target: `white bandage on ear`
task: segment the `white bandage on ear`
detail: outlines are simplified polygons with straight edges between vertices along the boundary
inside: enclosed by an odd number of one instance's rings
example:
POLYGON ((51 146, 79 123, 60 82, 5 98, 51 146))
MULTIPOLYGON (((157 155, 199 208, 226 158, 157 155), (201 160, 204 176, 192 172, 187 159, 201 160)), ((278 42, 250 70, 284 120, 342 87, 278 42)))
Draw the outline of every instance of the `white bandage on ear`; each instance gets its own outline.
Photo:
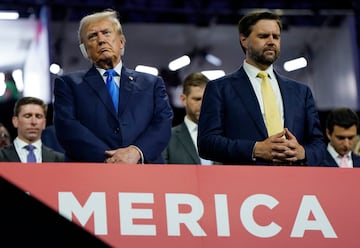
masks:
POLYGON ((81 52, 84 57, 84 58, 89 59, 86 49, 83 43, 82 42, 79 46, 81 52))

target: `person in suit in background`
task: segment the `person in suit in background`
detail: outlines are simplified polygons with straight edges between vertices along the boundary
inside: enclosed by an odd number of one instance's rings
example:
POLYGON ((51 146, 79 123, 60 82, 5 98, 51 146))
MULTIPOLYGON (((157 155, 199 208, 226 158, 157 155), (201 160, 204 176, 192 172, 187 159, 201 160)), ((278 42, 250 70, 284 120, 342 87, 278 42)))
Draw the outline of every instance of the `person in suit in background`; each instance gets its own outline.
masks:
POLYGON ((245 59, 241 68, 237 71, 218 79, 209 82, 205 90, 199 121, 198 151, 201 157, 221 162, 225 164, 242 165, 317 165, 321 163, 325 148, 324 137, 314 99, 310 88, 304 84, 281 76, 274 70, 273 65, 280 53, 280 41, 282 26, 280 17, 272 12, 253 12, 246 15, 240 20, 238 25, 240 45, 245 53, 245 59), (266 95, 261 94, 262 81, 269 83, 272 94, 273 107, 269 114, 265 114, 269 105, 263 103, 266 95), (270 119, 277 116, 277 127, 270 131, 270 119))
POLYGON ((8 130, 4 125, 3 123, 0 123, 0 148, 2 148, 9 145, 11 143, 11 139, 10 134, 8 130))
POLYGON ((359 125, 359 118, 356 112, 348 108, 338 108, 333 110, 328 114, 326 122, 326 135, 329 140, 325 157, 322 165, 332 167, 341 167, 345 168, 360 167, 360 156, 351 151, 352 150, 357 140, 357 137, 359 125))
POLYGON ((186 114, 182 123, 172 128, 172 133, 170 141, 163 153, 165 163, 170 164, 198 164, 209 165, 214 163, 211 161, 200 158, 197 151, 197 134, 198 132, 197 127, 203 94, 206 86, 209 80, 206 76, 199 72, 195 72, 188 75, 184 80, 182 94, 180 95, 180 99, 185 109, 186 114))
POLYGON ((41 139, 41 134, 46 125, 47 106, 41 99, 33 97, 22 97, 16 101, 14 108, 14 113, 12 118, 12 122, 17 131, 17 136, 14 140, 13 143, 4 148, 0 149, 0 162, 21 162, 23 163, 32 162, 40 163, 45 162, 64 162, 64 155, 49 148, 42 144, 41 139))
POLYGON ((169 101, 164 82, 161 77, 136 71, 126 68, 121 59, 125 48, 125 37, 116 11, 106 10, 86 16, 81 20, 78 32, 81 52, 94 64, 88 71, 70 73, 55 79, 54 90, 54 123, 57 137, 65 152, 66 161, 109 163, 126 163, 130 164, 145 163, 159 164, 163 163, 162 152, 170 140, 173 113, 169 101), (118 94, 113 101, 107 87, 115 83, 112 93, 118 94), (115 82, 109 78, 110 73, 114 78, 115 82))

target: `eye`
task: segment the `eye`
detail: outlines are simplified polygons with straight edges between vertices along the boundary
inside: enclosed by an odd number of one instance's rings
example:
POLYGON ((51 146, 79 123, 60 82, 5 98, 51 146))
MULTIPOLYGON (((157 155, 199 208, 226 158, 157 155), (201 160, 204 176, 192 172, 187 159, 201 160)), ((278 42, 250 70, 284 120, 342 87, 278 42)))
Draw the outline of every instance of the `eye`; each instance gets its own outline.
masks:
POLYGON ((88 40, 90 41, 95 39, 96 37, 96 33, 90 33, 87 37, 88 40))
POLYGON ((103 33, 104 35, 109 36, 112 32, 109 30, 105 30, 103 33))

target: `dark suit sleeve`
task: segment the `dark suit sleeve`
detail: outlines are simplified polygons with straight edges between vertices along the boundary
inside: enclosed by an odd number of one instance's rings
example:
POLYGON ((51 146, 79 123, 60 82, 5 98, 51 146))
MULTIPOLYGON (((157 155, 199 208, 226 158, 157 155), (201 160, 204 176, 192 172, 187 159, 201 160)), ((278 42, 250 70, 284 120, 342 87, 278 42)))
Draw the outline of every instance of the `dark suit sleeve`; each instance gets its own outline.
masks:
MULTIPOLYGON (((303 127, 304 131, 292 131, 297 138, 299 143, 303 146, 305 150, 306 158, 304 162, 306 165, 315 166, 321 165, 324 159, 326 150, 326 143, 324 139, 319 118, 314 99, 310 90, 307 86, 306 88, 305 103, 306 103, 304 116, 305 116, 304 126, 303 127)), ((297 123, 296 119, 294 125, 299 127, 295 127, 294 130, 302 130, 301 122, 297 123)))
MULTIPOLYGON (((151 118, 149 115, 149 121, 144 121, 145 125, 144 129, 138 137, 133 144, 139 147, 143 152, 146 163, 163 163, 161 152, 165 149, 170 139, 171 135, 171 128, 172 124, 173 114, 169 101, 164 82, 159 76, 155 78, 154 86, 150 95, 154 99, 146 103, 145 101, 142 105, 149 105, 150 102, 154 102, 150 109, 152 110, 146 111, 147 107, 143 106, 143 110, 139 111, 141 118, 145 118, 150 113, 143 113, 151 111, 151 118)), ((145 77, 145 84, 147 83, 145 77)), ((154 81, 153 79, 150 81, 154 81)))

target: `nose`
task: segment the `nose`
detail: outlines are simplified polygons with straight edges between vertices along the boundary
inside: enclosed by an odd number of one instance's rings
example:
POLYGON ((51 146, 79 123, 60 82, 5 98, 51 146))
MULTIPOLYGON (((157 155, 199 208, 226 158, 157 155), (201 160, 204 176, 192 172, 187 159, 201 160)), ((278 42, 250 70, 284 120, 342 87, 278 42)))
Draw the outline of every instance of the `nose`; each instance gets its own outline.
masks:
POLYGON ((105 35, 100 32, 99 31, 97 38, 98 36, 98 44, 103 44, 105 40, 105 35))
POLYGON ((38 122, 38 118, 36 116, 32 116, 30 119, 30 123, 33 125, 36 125, 38 122))
POLYGON ((348 150, 351 146, 351 140, 349 138, 345 138, 344 141, 344 145, 348 150))

